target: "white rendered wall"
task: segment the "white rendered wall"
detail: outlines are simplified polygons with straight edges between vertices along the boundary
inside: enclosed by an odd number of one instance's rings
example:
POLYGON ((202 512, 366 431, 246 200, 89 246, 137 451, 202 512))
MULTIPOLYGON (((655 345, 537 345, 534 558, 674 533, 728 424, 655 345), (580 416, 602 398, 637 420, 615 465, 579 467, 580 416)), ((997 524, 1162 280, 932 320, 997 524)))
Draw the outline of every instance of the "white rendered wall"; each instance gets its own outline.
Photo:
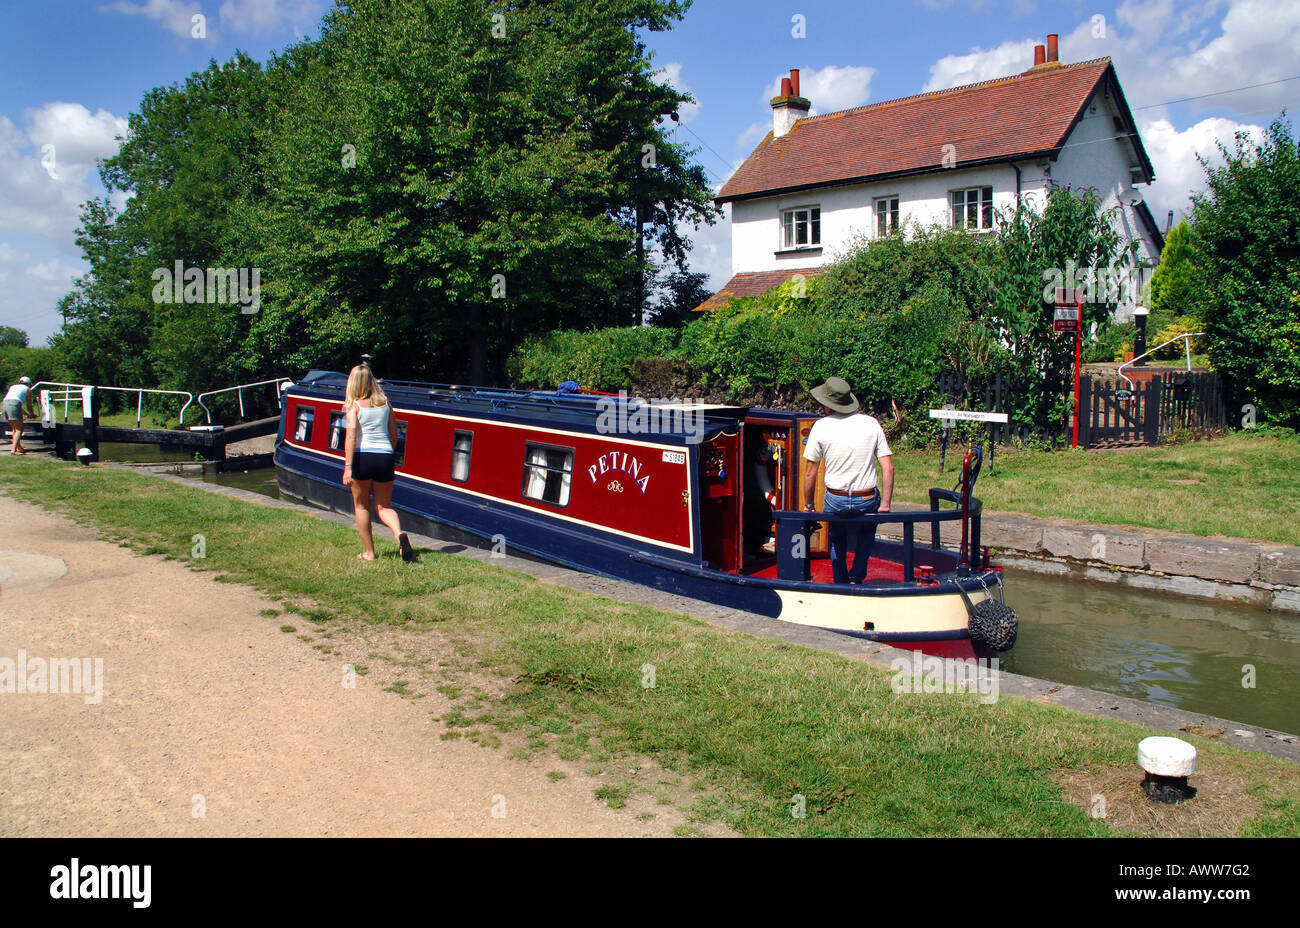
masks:
MULTIPOLYGON (((824 188, 780 196, 733 202, 731 216, 733 273, 769 271, 822 266, 848 250, 858 236, 876 237, 875 199, 880 198, 899 198, 899 224, 950 224, 950 191, 972 187, 993 186, 993 209, 1008 212, 1015 208, 1016 174, 1008 164, 973 169, 957 169, 926 175, 868 184, 824 188), (780 215, 786 209, 818 205, 821 210, 821 253, 782 253, 780 215)), ((1027 174, 1034 174, 1037 189, 1041 189, 1041 171, 1030 165, 1022 166, 1022 193, 1027 174)))
MULTIPOLYGON (((732 202, 731 209, 732 273, 757 272, 820 267, 849 249, 857 236, 876 238, 875 199, 898 197, 900 224, 950 224, 950 191, 971 187, 993 186, 993 209, 1007 213, 1014 211, 1017 179, 1015 170, 1007 163, 978 168, 942 170, 930 174, 867 184, 823 188, 791 194, 732 202), (785 209, 818 205, 821 210, 821 251, 782 252, 780 216, 785 209)), ((1099 90, 1055 163, 1043 160, 1019 162, 1021 201, 1039 210, 1045 201, 1045 187, 1049 176, 1056 184, 1097 188, 1104 209, 1119 205, 1119 195, 1131 186, 1129 143, 1119 140, 1111 118, 1118 112, 1099 90)), ((1141 240, 1140 258, 1158 262, 1159 253, 1131 206, 1122 206, 1116 217, 1116 227, 1126 241, 1141 240)))
MULTIPOLYGON (((1154 263, 1159 261, 1159 250, 1131 205, 1121 204, 1120 195, 1134 187, 1130 166, 1136 165, 1129 142, 1122 137, 1113 120, 1119 113, 1113 102, 1100 89, 1090 101, 1079 123, 1071 134, 1051 170, 1053 178, 1057 184, 1095 188, 1106 210, 1118 208, 1112 222, 1124 241, 1141 243, 1138 259, 1154 263)), ((1139 194, 1145 194, 1146 184, 1139 184, 1136 188, 1139 194)))

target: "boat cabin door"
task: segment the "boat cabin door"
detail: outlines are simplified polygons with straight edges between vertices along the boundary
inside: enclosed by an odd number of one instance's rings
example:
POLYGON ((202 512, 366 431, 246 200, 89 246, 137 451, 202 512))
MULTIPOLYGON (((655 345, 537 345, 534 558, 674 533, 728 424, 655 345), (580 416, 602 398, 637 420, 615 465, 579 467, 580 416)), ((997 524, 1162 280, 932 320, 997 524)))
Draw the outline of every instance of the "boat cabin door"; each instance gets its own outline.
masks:
MULTIPOLYGON (((797 449, 795 453, 799 469, 796 476, 797 486, 797 505, 792 508, 803 509, 808 502, 803 491, 803 476, 806 468, 815 466, 818 470, 813 502, 816 509, 820 512, 824 506, 825 484, 825 470, 824 461, 814 465, 804 460, 803 453, 812 426, 819 417, 812 416, 796 420, 799 438, 797 449)), ((809 540, 809 552, 815 554, 827 554, 829 550, 829 540, 823 523, 815 523, 816 526, 809 540)))

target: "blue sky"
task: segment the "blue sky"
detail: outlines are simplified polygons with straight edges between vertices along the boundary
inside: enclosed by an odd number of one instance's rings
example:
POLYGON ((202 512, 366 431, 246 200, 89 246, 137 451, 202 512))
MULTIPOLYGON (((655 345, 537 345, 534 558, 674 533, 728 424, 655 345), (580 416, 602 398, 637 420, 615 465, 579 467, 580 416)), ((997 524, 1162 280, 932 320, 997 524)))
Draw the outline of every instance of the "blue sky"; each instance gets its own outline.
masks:
MULTIPOLYGON (((1214 156, 1214 141, 1243 128, 1255 135, 1285 106, 1300 111, 1300 67, 1300 4, 1292 0, 1127 0, 1122 4, 1036 0, 895 0, 885 3, 856 0, 700 0, 672 32, 647 37, 665 77, 697 96, 700 105, 685 114, 678 138, 693 146, 715 183, 721 184, 771 125, 770 98, 782 73, 800 67, 804 93, 821 113, 1012 73, 1031 65, 1033 45, 1052 31, 1061 34, 1061 61, 1111 56, 1158 174, 1146 197, 1161 222, 1168 208, 1181 213, 1202 177, 1196 154, 1214 156), (1168 106, 1155 105, 1205 94, 1217 95, 1168 106), (1226 95, 1220 91, 1277 81, 1226 95)), ((101 192, 94 161, 115 151, 115 140, 147 89, 176 82, 241 48, 261 61, 303 36, 314 35, 327 0, 6 0, 0 7, 0 322, 26 329, 37 345, 58 328, 57 300, 85 268, 74 242, 79 203, 101 192), (193 37, 195 14, 204 16, 205 37, 193 37)), ((694 264, 720 286, 731 273, 726 222, 697 232, 694 264)))

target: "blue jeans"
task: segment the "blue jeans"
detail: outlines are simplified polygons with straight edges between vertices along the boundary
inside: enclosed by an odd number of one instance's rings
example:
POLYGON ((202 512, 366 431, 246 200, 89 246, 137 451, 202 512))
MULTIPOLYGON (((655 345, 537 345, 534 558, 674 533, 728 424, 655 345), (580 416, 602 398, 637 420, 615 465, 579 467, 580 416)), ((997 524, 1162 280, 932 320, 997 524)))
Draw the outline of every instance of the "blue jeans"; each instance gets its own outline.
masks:
MULTIPOLYGON (((843 522, 829 522, 828 530, 833 579, 834 583, 862 583, 866 578, 868 562, 875 538, 877 527, 875 523, 859 525, 843 522), (847 566, 848 541, 854 539, 854 564, 851 574, 847 566)), ((880 504, 879 490, 872 498, 841 496, 827 490, 824 499, 824 513, 863 515, 877 512, 880 504)))

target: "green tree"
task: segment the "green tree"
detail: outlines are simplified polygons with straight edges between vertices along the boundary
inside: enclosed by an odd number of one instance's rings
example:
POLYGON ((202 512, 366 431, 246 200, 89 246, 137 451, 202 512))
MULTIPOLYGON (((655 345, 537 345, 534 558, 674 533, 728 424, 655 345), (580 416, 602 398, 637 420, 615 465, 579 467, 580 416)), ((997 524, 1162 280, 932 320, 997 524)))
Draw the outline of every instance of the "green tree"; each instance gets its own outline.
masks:
POLYGON ((1211 364, 1223 375, 1230 410, 1247 403, 1255 405, 1259 420, 1300 427, 1300 290, 1300 151, 1284 113, 1270 125, 1262 144, 1252 142, 1245 133, 1238 133, 1231 149, 1220 143, 1224 164, 1215 168, 1203 159, 1208 189, 1194 196, 1191 229, 1197 262, 1206 270, 1208 301, 1204 318, 1211 364))
POLYGON ((382 369, 482 382, 502 376, 510 350, 529 332, 633 320, 628 295, 640 289, 647 267, 639 253, 648 241, 672 258, 686 247, 676 228, 683 220, 712 218, 706 177, 659 127, 689 98, 656 81, 636 31, 666 29, 688 4, 655 0, 557 0, 504 4, 479 0, 354 0, 329 16, 311 64, 298 67, 286 108, 274 127, 272 169, 276 194, 265 213, 268 310, 255 322, 255 340, 268 355, 291 349, 291 358, 342 365, 371 350, 382 369))
POLYGON ((674 270, 660 276, 656 281, 657 291, 650 307, 650 323, 656 326, 674 328, 680 328, 692 320, 694 309, 713 295, 707 284, 708 274, 681 270, 674 270))
POLYGON ((239 305, 155 301, 156 272, 174 273, 175 267, 253 269, 259 232, 249 205, 265 195, 261 179, 269 84, 259 64, 241 53, 225 64, 214 63, 180 84, 152 89, 129 119, 130 130, 117 154, 100 164, 101 179, 111 196, 85 203, 77 241, 92 269, 60 303, 68 322, 54 341, 79 377, 89 382, 126 385, 153 385, 194 390, 231 384, 266 370, 240 350, 251 323, 239 305), (131 194, 121 213, 110 202, 114 193, 131 194))
POLYGON ((1075 346, 1073 337, 1063 336, 1054 331, 1054 307, 1046 294, 1073 273, 1076 283, 1090 295, 1082 305, 1082 330, 1103 331, 1110 323, 1119 295, 1118 279, 1130 270, 1138 244, 1126 248, 1094 190, 1087 189, 1077 192, 1067 187, 1052 187, 1041 213, 1026 205, 1019 206, 1010 216, 1002 217, 1001 228, 992 243, 996 253, 990 277, 989 301, 979 320, 988 333, 1010 349, 1013 365, 1025 390, 1015 416, 1021 421, 1051 435, 1066 419, 1071 403, 1075 346))
POLYGON ((1190 228, 1185 219, 1170 231, 1161 254, 1160 263, 1152 274, 1150 282, 1151 318, 1148 323, 1151 329, 1162 328, 1178 316, 1185 315, 1203 322, 1208 293, 1204 270, 1196 263, 1190 228))
POLYGON ((29 346, 29 335, 23 330, 9 326, 0 326, 0 348, 9 347, 25 348, 29 346))

